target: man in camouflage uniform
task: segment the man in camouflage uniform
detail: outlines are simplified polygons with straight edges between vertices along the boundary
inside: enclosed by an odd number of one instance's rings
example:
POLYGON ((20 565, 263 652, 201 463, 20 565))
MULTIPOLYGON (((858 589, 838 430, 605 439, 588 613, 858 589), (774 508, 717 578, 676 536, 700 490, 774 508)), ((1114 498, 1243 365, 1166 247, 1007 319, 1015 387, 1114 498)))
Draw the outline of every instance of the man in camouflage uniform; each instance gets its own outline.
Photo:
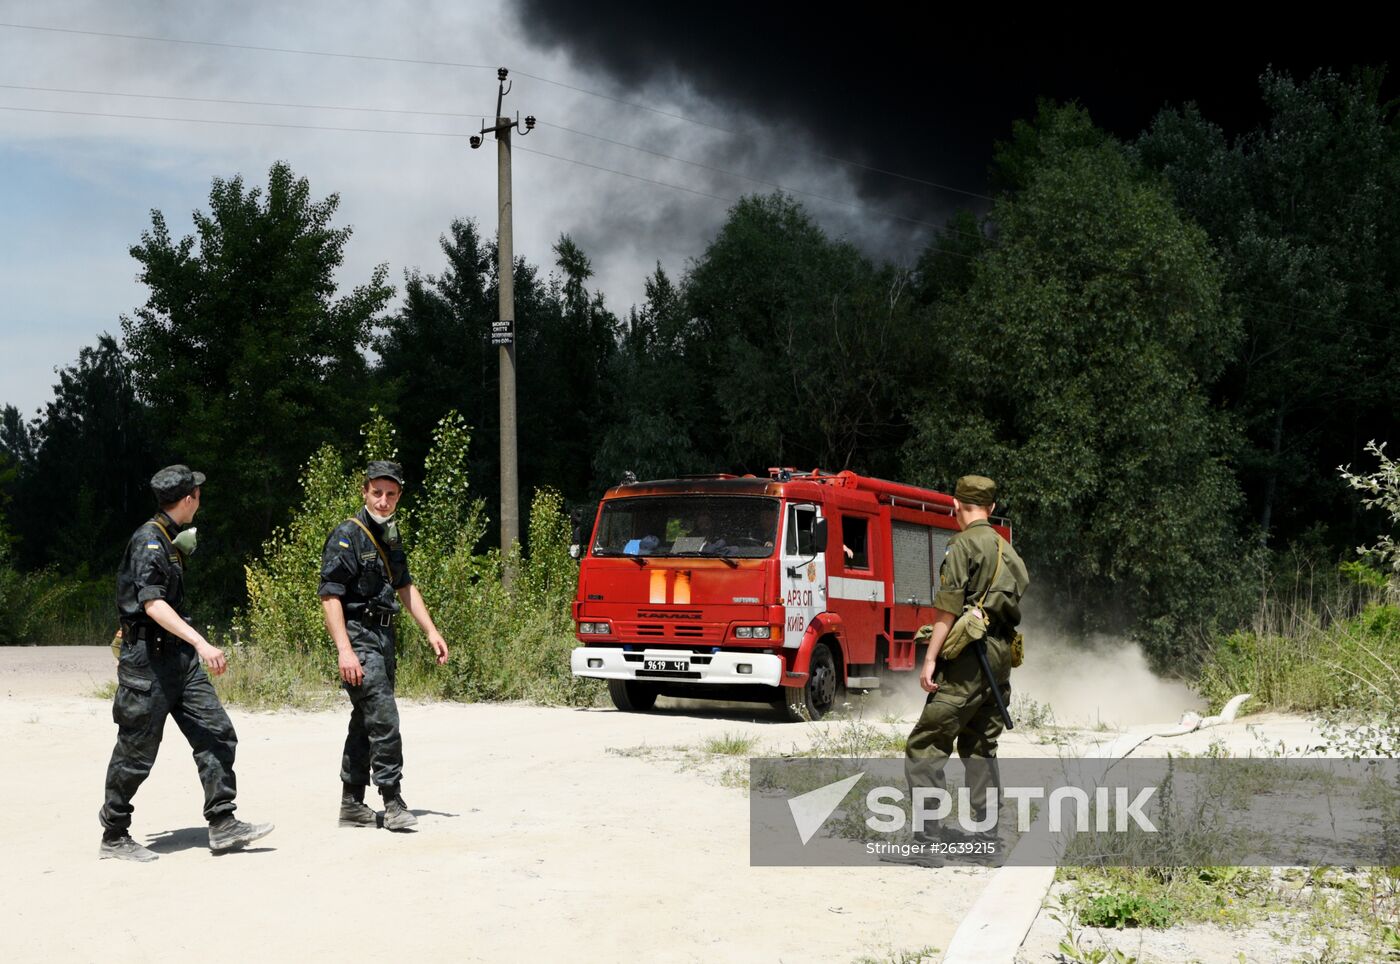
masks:
POLYGON ((440 665, 448 661, 448 649, 412 580, 394 517, 405 479, 399 464, 376 460, 367 466, 361 510, 331 531, 323 551, 319 590, 326 626, 337 648, 340 677, 353 706, 341 764, 342 795, 339 822, 341 827, 372 827, 377 825, 377 813, 363 801, 372 776, 385 804, 383 825, 390 830, 407 830, 418 822, 401 797, 402 749, 394 690, 396 674, 394 615, 405 607, 424 631, 440 665))
MULTIPOLYGON (((982 821, 986 815, 986 789, 999 784, 995 758, 1003 722, 973 643, 951 660, 938 658, 945 639, 966 605, 981 603, 989 622, 985 646, 989 663, 1004 699, 1010 701, 1011 642, 1021 618, 1019 602, 1030 581, 1026 567, 1014 549, 992 529, 989 518, 995 507, 995 482, 979 475, 959 478, 954 491, 954 511, 961 530, 951 539, 940 570, 939 590, 932 604, 938 612, 927 646, 920 682, 929 697, 906 743, 906 773, 912 793, 919 787, 944 787, 943 768, 955 748, 966 766, 974 820, 982 821)), ((925 828, 924 840, 931 841, 937 838, 925 828)))
POLYGON ((188 557, 194 550, 192 520, 200 507, 204 475, 179 464, 160 470, 150 482, 161 510, 132 534, 118 571, 116 599, 122 634, 113 717, 120 730, 107 772, 105 800, 98 817, 104 829, 99 857, 144 861, 155 860, 157 855, 130 838, 132 798, 151 770, 160 745, 167 715, 173 716, 193 751, 205 795, 204 816, 209 823, 209 846, 215 853, 240 848, 272 831, 272 824, 253 825, 234 818, 236 733, 200 662, 217 676, 226 670, 225 656, 189 624, 182 578, 188 557))

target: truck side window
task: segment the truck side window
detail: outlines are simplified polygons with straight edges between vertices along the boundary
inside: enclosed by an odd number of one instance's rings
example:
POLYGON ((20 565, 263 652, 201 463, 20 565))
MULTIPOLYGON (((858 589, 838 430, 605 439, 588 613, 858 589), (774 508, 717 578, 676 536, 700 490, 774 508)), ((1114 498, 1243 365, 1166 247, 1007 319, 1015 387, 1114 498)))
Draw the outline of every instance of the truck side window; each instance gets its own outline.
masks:
POLYGON ((841 519, 841 536, 845 569, 869 569, 870 565, 867 546, 868 520, 861 517, 843 515, 841 519))
POLYGON ((788 525, 785 541, 785 553, 789 556, 797 556, 806 557, 814 554, 812 533, 817 511, 813 506, 789 506, 788 525))

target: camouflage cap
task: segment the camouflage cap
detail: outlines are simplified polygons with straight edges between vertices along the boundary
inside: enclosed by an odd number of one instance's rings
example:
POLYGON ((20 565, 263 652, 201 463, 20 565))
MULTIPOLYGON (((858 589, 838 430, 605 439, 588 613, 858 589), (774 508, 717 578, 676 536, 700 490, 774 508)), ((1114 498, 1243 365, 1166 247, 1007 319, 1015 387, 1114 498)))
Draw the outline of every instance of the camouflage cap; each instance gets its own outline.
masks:
POLYGON ((197 472, 182 464, 176 464, 161 469, 151 478, 150 483, 153 492, 160 505, 169 505, 193 493, 195 489, 205 484, 206 477, 203 473, 197 472))
POLYGON ((403 469, 398 463, 385 460, 370 461, 366 469, 365 476, 367 480, 386 478, 394 480, 401 486, 405 484, 403 469))
POLYGON ((996 483, 991 479, 983 476, 973 475, 962 476, 957 482, 953 496, 960 502, 972 505, 985 506, 991 506, 996 500, 996 483))

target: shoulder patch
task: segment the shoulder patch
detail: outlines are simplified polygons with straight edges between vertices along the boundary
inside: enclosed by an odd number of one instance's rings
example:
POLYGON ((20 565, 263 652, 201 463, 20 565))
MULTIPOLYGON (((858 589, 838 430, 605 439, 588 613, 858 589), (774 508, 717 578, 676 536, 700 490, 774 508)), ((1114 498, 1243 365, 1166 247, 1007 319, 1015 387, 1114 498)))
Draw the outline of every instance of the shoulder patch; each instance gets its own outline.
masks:
POLYGON ((157 550, 162 549, 158 542, 153 542, 146 543, 146 548, 149 550, 157 550))
POLYGON ((346 541, 342 539, 337 540, 339 546, 343 548, 350 548, 350 544, 346 541))

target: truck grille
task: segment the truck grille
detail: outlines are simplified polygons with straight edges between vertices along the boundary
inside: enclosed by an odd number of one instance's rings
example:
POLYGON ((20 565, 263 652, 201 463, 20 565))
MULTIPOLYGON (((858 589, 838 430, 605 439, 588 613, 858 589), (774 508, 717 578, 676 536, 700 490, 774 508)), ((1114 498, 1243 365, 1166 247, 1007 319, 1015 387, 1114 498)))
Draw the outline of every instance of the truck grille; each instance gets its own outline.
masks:
POLYGON ((699 643, 720 644, 723 640, 724 625, 691 622, 687 623, 633 623, 614 621, 614 631, 624 642, 629 640, 646 641, 683 641, 690 644, 699 643))

